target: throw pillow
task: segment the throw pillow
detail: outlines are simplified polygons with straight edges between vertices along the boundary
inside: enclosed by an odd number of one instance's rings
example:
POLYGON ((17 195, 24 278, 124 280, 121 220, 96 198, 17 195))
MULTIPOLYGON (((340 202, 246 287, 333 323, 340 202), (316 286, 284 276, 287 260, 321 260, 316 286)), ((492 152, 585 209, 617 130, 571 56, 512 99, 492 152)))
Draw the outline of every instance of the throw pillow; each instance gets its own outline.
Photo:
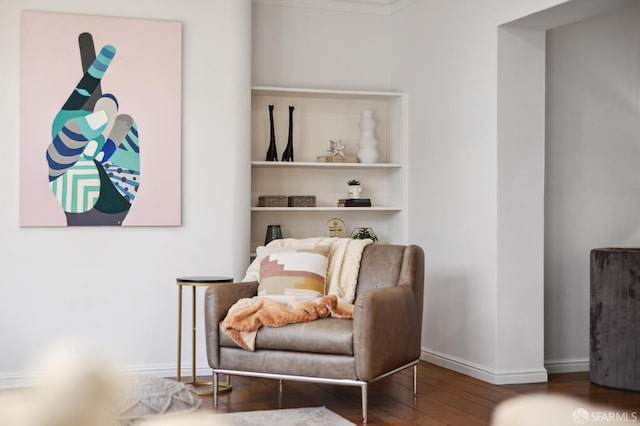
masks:
MULTIPOLYGON (((256 257, 247 269, 245 276, 242 281, 244 282, 249 281, 261 281, 260 270, 260 266, 263 259, 267 256, 273 253, 292 252, 310 252, 322 254, 328 257, 331 250, 331 245, 315 245, 311 246, 303 245, 298 247, 281 247, 259 246, 256 250, 256 257)), ((271 243, 281 241, 279 240, 275 240, 271 243)))
POLYGON ((258 296, 291 294, 286 290, 305 290, 317 292, 319 296, 326 294, 325 283, 328 261, 325 255, 313 252, 298 251, 290 252, 275 252, 268 255, 263 258, 260 265, 260 283, 258 289, 258 296))

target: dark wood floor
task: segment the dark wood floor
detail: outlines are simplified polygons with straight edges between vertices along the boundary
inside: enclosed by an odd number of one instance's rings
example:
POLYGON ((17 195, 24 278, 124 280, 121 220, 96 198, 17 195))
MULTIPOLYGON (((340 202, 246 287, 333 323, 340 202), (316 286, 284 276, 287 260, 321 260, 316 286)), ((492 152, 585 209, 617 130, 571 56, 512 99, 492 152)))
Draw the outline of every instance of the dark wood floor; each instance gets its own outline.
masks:
MULTIPOLYGON (((549 382, 540 384, 508 385, 497 386, 421 361, 418 370, 418 396, 414 399, 412 393, 412 370, 409 369, 374 383, 369 388, 369 414, 368 425, 490 425, 492 412, 498 403, 514 396, 539 392, 569 395, 597 404, 607 405, 629 413, 634 412, 640 415, 640 393, 606 388, 591 384, 587 372, 550 375, 549 382)), ((212 396, 203 396, 203 409, 218 412, 232 412, 287 408, 324 406, 357 424, 362 424, 359 387, 338 386, 297 382, 285 382, 281 399, 278 390, 278 381, 243 377, 232 377, 233 391, 219 395, 219 407, 214 409, 212 396)))

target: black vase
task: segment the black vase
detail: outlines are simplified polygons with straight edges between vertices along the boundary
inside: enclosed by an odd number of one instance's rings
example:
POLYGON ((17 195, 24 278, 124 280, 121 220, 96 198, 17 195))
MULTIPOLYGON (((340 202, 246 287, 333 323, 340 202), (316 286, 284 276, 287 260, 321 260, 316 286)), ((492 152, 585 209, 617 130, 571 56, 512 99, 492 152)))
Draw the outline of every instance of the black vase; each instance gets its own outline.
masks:
POLYGON ((268 225, 264 244, 265 246, 270 242, 277 239, 282 239, 283 237, 282 231, 280 225, 268 225))
POLYGON ((283 153, 282 161, 294 162, 293 139, 293 135, 292 137, 293 129, 293 116, 294 106, 289 106, 289 127, 288 140, 287 145, 283 153))
POLYGON ((270 129, 270 141, 268 150, 266 156, 266 161, 278 161, 278 156, 276 146, 273 113, 274 105, 269 105, 270 129))

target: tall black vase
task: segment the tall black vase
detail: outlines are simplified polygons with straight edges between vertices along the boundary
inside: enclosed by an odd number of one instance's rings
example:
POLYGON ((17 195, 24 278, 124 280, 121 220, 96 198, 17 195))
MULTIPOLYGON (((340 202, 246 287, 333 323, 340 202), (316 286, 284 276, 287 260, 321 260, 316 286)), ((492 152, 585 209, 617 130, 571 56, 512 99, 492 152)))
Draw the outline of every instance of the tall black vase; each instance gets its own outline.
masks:
POLYGON ((286 147, 283 153, 282 161, 294 162, 293 139, 293 116, 294 106, 289 106, 289 125, 288 142, 286 147))
POLYGON ((270 129, 270 141, 268 150, 266 156, 266 161, 278 161, 278 156, 276 146, 273 113, 274 105, 269 105, 270 129))

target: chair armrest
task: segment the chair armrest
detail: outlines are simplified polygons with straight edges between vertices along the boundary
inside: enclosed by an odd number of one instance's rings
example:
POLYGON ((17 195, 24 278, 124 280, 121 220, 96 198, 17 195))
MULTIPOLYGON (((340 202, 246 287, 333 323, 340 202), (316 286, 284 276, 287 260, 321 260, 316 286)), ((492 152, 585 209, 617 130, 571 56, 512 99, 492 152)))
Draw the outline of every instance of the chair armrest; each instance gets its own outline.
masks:
POLYGON ((219 330, 219 324, 226 316, 230 307, 242 298, 250 298, 257 295, 258 282, 243 282, 241 283, 222 283, 214 285, 208 287, 205 294, 205 319, 206 341, 207 354, 209 365, 213 368, 219 367, 219 345, 220 341, 219 330))
POLYGON ((421 317, 415 295, 410 285, 397 285, 399 286, 373 289, 359 296, 355 304, 353 329, 354 333, 354 352, 357 375, 360 380, 370 380, 382 374, 420 358, 421 324, 421 317))

